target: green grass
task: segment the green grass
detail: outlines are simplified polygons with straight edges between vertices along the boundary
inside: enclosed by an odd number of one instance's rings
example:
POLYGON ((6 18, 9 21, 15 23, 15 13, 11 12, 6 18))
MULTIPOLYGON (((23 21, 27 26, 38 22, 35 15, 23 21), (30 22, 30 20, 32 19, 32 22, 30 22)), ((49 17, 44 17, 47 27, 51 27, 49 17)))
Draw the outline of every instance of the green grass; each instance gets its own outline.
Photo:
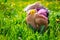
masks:
MULTIPOLYGON (((31 29, 31 28, 28 27, 27 23, 26 23, 25 18, 26 18, 26 13, 23 10, 28 5, 35 2, 35 1, 28 1, 27 3, 26 1, 20 1, 18 0, 18 1, 13 1, 12 0, 10 1, 10 0, 8 0, 7 2, 2 1, 0 2, 0 40, 60 40, 60 22, 57 23, 56 19, 60 19, 60 10, 59 10, 60 8, 59 7, 60 7, 59 2, 57 2, 58 4, 55 3, 55 2, 52 2, 53 3, 48 5, 48 6, 46 6, 50 10, 50 14, 49 14, 49 21, 51 22, 49 24, 48 26, 49 26, 48 30, 42 36, 40 33, 38 33, 37 30, 36 33, 34 33, 34 30, 31 29), (50 29, 50 34, 49 35, 47 34, 49 29, 50 29), (59 6, 57 7, 57 6, 59 6), (58 16, 57 16, 58 15, 58 16), (50 36, 49 36, 50 35, 50 36)), ((43 5, 46 5, 46 2, 41 2, 43 5)))

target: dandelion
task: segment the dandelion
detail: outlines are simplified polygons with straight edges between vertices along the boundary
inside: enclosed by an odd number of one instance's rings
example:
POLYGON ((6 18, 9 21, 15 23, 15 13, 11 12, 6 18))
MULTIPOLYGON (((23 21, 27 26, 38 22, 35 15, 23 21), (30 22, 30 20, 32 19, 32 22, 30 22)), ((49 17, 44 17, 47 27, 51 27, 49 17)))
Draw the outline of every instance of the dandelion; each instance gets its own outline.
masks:
POLYGON ((15 4, 13 1, 11 5, 12 7, 16 5, 15 4))
POLYGON ((56 22, 60 22, 60 19, 56 19, 56 22))
POLYGON ((36 14, 36 10, 34 9, 30 10, 27 12, 32 15, 34 15, 35 12, 36 14))
POLYGON ((33 14, 37 12, 33 9, 32 11, 31 9, 31 14, 33 14))
POLYGON ((26 4, 27 4, 27 5, 31 3, 27 2, 23 3, 26 4))
POLYGON ((46 6, 50 5, 49 4, 49 2, 46 2, 46 6))

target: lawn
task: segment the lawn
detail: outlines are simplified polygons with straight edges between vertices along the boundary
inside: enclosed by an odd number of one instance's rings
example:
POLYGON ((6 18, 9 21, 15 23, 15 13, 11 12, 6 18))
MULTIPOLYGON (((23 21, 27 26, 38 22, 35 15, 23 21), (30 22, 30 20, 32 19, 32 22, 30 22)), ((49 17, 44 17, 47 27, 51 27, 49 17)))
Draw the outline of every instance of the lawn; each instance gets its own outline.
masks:
POLYGON ((26 12, 23 11, 24 8, 28 5, 33 3, 37 1, 38 0, 32 0, 34 1, 30 0, 26 1, 28 0, 19 0, 21 1, 17 0, 0 0, 0 40, 60 40, 60 2, 56 1, 39 1, 40 3, 50 10, 49 15, 49 23, 48 27, 49 27, 46 31, 45 33, 41 34, 36 31, 37 32, 33 32, 35 31, 28 27, 28 26, 25 20, 26 16, 26 12), (50 31, 49 32, 51 33, 48 33, 48 31, 49 29, 50 31))

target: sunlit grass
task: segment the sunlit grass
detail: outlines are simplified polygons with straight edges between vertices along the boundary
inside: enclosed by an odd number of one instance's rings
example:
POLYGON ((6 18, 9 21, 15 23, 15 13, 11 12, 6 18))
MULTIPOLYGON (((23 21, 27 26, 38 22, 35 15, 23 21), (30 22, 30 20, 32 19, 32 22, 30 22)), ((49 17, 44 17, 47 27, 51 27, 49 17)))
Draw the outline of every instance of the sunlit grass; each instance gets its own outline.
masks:
POLYGON ((23 11, 24 8, 28 5, 35 2, 36 1, 32 1, 24 2, 26 1, 13 2, 14 1, 11 2, 9 1, 5 3, 2 1, 0 3, 0 9, 1 7, 0 12, 0 40, 50 40, 48 39, 53 40, 60 40, 60 22, 59 19, 60 21, 60 9, 59 11, 60 7, 60 4, 57 2, 49 2, 45 1, 47 2, 43 1, 39 1, 39 2, 50 10, 49 18, 49 22, 50 21, 48 30, 42 35, 39 33, 38 32, 34 33, 34 29, 33 31, 27 24, 25 20, 26 16, 26 12, 23 11), (48 36, 47 31, 48 33, 49 28, 50 30, 50 36, 48 36), (58 14, 59 16, 57 16, 58 14), (59 21, 58 23, 57 21, 58 21, 59 21))

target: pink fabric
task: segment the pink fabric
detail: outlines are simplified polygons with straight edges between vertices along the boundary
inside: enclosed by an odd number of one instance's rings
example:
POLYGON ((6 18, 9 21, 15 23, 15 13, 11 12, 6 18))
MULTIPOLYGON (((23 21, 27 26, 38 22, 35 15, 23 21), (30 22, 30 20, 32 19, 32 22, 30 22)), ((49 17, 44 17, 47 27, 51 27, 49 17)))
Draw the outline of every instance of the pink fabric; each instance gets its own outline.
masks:
POLYGON ((39 15, 39 17, 46 19, 44 20, 48 20, 49 19, 45 16, 41 14, 37 14, 39 15))
POLYGON ((45 9, 40 9, 38 12, 38 14, 43 14, 41 15, 47 16, 47 10, 45 9))

